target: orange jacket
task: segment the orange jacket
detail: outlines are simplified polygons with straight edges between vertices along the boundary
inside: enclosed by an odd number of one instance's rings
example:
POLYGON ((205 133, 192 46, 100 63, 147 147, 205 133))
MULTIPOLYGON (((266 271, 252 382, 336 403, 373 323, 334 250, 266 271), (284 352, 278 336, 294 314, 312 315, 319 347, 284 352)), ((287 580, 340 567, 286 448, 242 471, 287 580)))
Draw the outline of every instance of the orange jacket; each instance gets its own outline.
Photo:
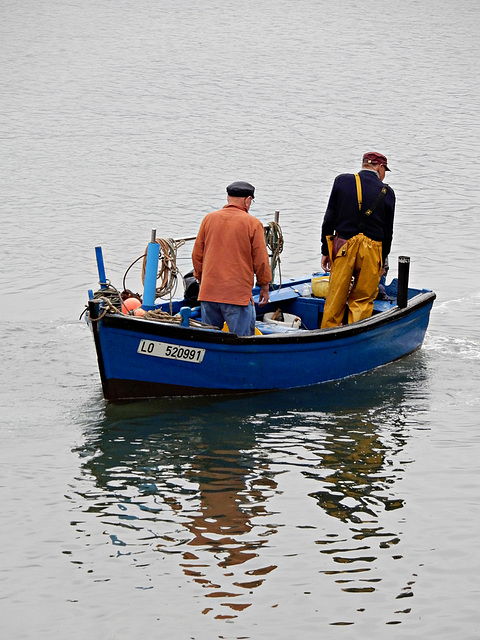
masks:
POLYGON ((193 248, 192 257, 195 276, 200 282, 199 300, 241 305, 249 305, 255 274, 259 285, 268 284, 272 278, 264 235, 264 229, 260 221, 243 209, 227 204, 221 210, 212 212, 206 215, 202 222, 193 248))

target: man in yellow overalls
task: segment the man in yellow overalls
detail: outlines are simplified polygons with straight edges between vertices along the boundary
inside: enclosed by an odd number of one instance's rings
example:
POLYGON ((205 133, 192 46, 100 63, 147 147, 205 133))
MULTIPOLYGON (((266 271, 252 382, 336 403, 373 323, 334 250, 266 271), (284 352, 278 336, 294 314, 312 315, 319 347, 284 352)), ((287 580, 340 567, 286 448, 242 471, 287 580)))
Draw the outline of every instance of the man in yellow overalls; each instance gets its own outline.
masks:
POLYGON ((386 259, 390 251, 392 241, 395 204, 395 193, 389 186, 383 184, 386 171, 390 171, 385 155, 375 152, 364 153, 361 171, 357 174, 340 174, 334 181, 322 227, 322 269, 331 272, 321 329, 343 325, 346 306, 348 301, 348 324, 369 317, 373 310, 373 302, 378 292, 378 287, 386 259))

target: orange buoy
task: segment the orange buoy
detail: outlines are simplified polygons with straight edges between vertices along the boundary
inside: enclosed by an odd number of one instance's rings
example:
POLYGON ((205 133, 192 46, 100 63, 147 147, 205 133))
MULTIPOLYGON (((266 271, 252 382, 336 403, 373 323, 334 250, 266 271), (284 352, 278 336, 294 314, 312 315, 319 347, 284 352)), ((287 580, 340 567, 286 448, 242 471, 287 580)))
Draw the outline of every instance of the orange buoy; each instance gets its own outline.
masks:
POLYGON ((131 297, 123 301, 122 306, 122 312, 127 315, 128 311, 132 311, 142 305, 141 301, 136 298, 131 297))
POLYGON ((146 310, 140 307, 138 307, 133 310, 133 315, 139 317, 143 316, 146 312, 146 310))

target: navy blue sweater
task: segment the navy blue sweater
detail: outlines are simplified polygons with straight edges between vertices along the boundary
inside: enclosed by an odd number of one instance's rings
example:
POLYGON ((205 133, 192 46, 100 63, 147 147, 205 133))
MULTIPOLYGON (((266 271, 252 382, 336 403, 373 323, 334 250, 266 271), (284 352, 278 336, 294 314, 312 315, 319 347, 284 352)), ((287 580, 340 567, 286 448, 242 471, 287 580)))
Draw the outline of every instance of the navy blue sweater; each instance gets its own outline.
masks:
POLYGON ((395 204, 395 195, 393 189, 387 186, 387 192, 380 203, 371 215, 367 216, 363 213, 373 205, 379 193, 384 185, 376 172, 369 170, 361 170, 359 174, 362 188, 362 205, 361 214, 359 211, 355 178, 354 174, 342 174, 336 177, 332 189, 323 222, 321 239, 322 245, 322 255, 328 255, 328 249, 326 237, 335 234, 347 240, 361 232, 371 239, 382 242, 382 252, 384 262, 390 251, 392 241, 395 204))

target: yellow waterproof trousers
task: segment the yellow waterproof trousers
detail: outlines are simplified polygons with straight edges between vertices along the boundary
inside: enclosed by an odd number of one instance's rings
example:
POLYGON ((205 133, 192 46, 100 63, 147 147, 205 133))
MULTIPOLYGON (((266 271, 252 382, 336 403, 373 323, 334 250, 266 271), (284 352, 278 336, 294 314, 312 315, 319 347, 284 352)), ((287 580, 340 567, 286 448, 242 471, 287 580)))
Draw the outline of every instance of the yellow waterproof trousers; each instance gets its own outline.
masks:
POLYGON ((332 264, 329 282, 329 288, 325 304, 321 328, 327 328, 342 325, 346 306, 348 300, 348 324, 372 316, 373 302, 377 295, 383 266, 382 253, 382 242, 372 240, 361 233, 349 239, 341 248, 332 264), (352 276, 354 280, 353 285, 350 291, 352 276))

